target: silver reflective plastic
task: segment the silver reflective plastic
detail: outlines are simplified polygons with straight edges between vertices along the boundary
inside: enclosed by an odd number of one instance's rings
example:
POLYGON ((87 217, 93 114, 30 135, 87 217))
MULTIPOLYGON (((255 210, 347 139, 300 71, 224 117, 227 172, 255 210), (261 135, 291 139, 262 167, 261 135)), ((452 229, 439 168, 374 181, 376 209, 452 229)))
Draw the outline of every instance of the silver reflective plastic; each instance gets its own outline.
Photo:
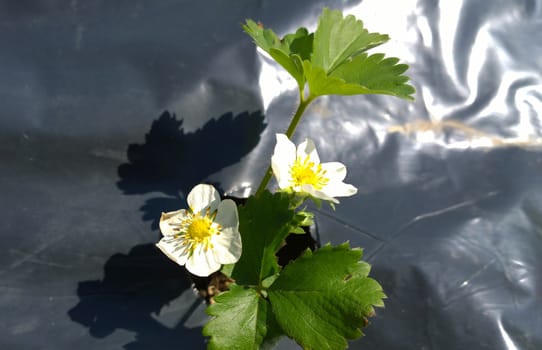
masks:
MULTIPOLYGON (((325 205, 315 213, 320 243, 346 241, 364 248, 365 258, 373 265, 372 276, 381 282, 388 296, 385 309, 378 309, 364 337, 349 344, 351 349, 526 350, 542 349, 542 38, 542 2, 534 0, 363 0, 120 1, 0 0, 0 211, 3 215, 0 225, 0 348, 94 349, 205 348, 200 327, 208 318, 184 275, 153 247, 160 235, 157 224, 161 211, 178 210, 192 187, 199 182, 213 183, 223 191, 245 197, 254 191, 270 161, 276 133, 284 131, 297 103, 295 84, 288 74, 254 47, 239 25, 249 17, 284 35, 302 25, 314 30, 323 6, 331 6, 362 19, 369 30, 390 34, 392 41, 371 51, 397 56, 410 65, 409 76, 417 90, 415 103, 388 96, 323 97, 312 103, 293 138, 297 144, 307 137, 313 138, 323 162, 340 161, 349 168, 345 181, 360 189, 355 197, 342 198, 335 212, 325 205)), ((291 341, 280 341, 278 349, 297 349, 291 341)))
MULTIPOLYGON (((351 348, 370 349, 542 349, 542 125, 542 4, 534 1, 384 1, 373 0, 346 7, 345 11, 363 20, 368 30, 391 34, 391 42, 372 50, 399 57, 410 66, 409 74, 417 92, 414 104, 387 96, 326 97, 318 99, 309 109, 294 138, 299 141, 306 137, 314 139, 323 161, 341 160, 348 168, 347 181, 358 187, 360 192, 354 199, 344 198, 335 212, 324 206, 316 215, 321 241, 339 243, 345 240, 364 248, 365 256, 373 266, 372 275, 382 283, 388 296, 385 309, 380 310, 362 339, 351 344, 351 348)), ((283 130, 296 103, 295 82, 265 55, 259 53, 260 87, 270 130, 283 130)), ((271 148, 271 131, 246 162, 246 168, 261 168, 271 148)), ((317 12, 305 19, 314 28, 317 12)))

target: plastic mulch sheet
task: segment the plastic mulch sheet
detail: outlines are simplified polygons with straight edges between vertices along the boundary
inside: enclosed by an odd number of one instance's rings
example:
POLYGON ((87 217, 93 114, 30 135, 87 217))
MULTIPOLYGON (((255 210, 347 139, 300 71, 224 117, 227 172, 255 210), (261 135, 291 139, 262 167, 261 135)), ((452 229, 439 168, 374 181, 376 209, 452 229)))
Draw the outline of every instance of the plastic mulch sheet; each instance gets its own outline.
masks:
MULTIPOLYGON (((205 306, 195 295, 183 269, 166 259, 153 245, 161 237, 156 224, 161 212, 182 208, 187 192, 198 182, 212 183, 226 193, 244 196, 254 190, 270 160, 275 133, 284 131, 297 102, 294 81, 251 43, 239 26, 247 17, 259 21, 282 35, 304 25, 313 31, 323 5, 338 8, 363 20, 368 30, 388 33, 393 40, 375 50, 399 57, 410 65, 409 76, 417 90, 415 103, 388 96, 323 97, 313 102, 293 139, 298 142, 309 136, 316 142, 322 161, 342 161, 348 168, 347 181, 360 189, 357 196, 343 199, 335 212, 326 206, 316 212, 319 241, 363 246, 365 257, 373 266, 372 276, 382 283, 388 298, 360 339, 350 343, 351 349, 542 349, 542 38, 542 4, 538 1, 277 1, 54 1, 0 1, 0 211, 0 349, 200 349, 206 346, 200 327, 206 322, 205 306)), ((278 349, 296 349, 295 343, 285 340, 276 345, 278 349)))

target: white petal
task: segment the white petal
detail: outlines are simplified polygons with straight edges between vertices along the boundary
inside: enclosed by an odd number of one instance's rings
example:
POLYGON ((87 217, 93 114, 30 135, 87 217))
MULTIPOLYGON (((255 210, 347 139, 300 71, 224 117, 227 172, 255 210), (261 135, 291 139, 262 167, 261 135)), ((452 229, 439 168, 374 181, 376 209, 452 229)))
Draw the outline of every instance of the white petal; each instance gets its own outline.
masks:
POLYGON ((320 164, 320 160, 316 149, 313 141, 312 140, 307 138, 305 141, 300 144, 297 148, 297 158, 304 160, 307 156, 309 157, 310 161, 314 163, 316 166, 316 164, 320 164))
POLYGON ((305 192, 312 196, 313 197, 324 200, 331 201, 335 203, 339 203, 339 201, 334 198, 326 193, 326 192, 319 190, 315 190, 313 186, 311 185, 305 185, 301 187, 301 191, 305 192))
POLYGON ((229 228, 223 230, 220 235, 213 236, 212 242, 214 246, 213 251, 216 261, 222 264, 230 264, 234 263, 238 261, 241 255, 242 251, 242 245, 241 238, 240 234, 237 229, 229 228))
POLYGON ((341 182, 330 182, 327 186, 322 189, 322 192, 325 192, 327 195, 335 197, 344 197, 351 196, 357 193, 357 188, 352 185, 341 182))
POLYGON ((193 253, 186 262, 185 266, 188 271, 197 276, 204 277, 208 276, 214 272, 218 271, 222 265, 215 260, 212 249, 204 250, 201 245, 195 248, 193 253))
POLYGON ((238 229, 239 224, 238 213, 237 207, 234 201, 230 199, 227 199, 222 201, 219 205, 217 211, 217 215, 213 221, 220 225, 224 228, 233 228, 238 229))
POLYGON ((189 252, 186 246, 181 246, 179 240, 172 241, 166 238, 159 241, 156 245, 167 257, 181 266, 185 264, 188 258, 189 252))
POLYGON ((276 145, 274 151, 274 155, 277 155, 284 159, 286 159, 289 163, 293 163, 295 160, 295 156, 296 148, 293 142, 289 140, 285 134, 276 134, 276 145))
POLYGON ((174 229, 177 226, 173 224, 180 223, 186 216, 186 210, 183 209, 171 212, 162 213, 160 220, 159 225, 160 230, 164 236, 170 236, 179 232, 174 229))
POLYGON ((276 140, 277 140, 271 162, 273 172, 281 189, 289 187, 291 182, 290 169, 296 158, 296 146, 283 134, 276 134, 276 140))
POLYGON ((209 208, 211 212, 215 212, 220 202, 220 196, 217 190, 211 185, 203 184, 199 184, 192 189, 187 198, 187 202, 189 206, 193 213, 200 213, 205 214, 206 209, 209 208))
POLYGON ((339 182, 343 180, 346 176, 347 173, 346 168, 342 163, 338 162, 329 162, 327 163, 321 163, 321 165, 322 169, 327 172, 326 173, 325 177, 327 177, 330 181, 331 182, 339 182))
POLYGON ((290 166, 278 163, 275 157, 272 157, 272 161, 271 162, 273 173, 277 181, 279 188, 284 189, 290 187, 290 185, 292 181, 290 171, 290 166))

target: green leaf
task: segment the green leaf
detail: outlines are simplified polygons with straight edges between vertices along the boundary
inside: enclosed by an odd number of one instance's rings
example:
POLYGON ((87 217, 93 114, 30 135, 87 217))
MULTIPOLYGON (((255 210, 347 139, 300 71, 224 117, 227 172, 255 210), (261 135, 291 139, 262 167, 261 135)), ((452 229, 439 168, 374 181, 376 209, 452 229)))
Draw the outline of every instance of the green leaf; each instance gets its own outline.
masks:
POLYGON ((299 56, 302 60, 306 60, 310 59, 313 49, 314 33, 309 33, 306 28, 301 27, 293 34, 288 34, 281 40, 285 51, 287 50, 290 54, 294 54, 299 56))
POLYGON ((370 33, 365 29, 361 20, 356 20, 355 16, 349 15, 344 18, 340 10, 331 10, 325 7, 319 19, 318 26, 314 36, 314 51, 310 62, 315 66, 323 69, 326 73, 330 73, 350 58, 360 53, 384 43, 389 40, 388 35, 376 33, 370 33))
POLYGON ((296 81, 298 85, 299 90, 302 91, 305 84, 306 83, 302 64, 302 60, 299 56, 294 54, 288 55, 284 52, 278 49, 272 48, 269 52, 273 59, 283 67, 296 81))
POLYGON ((385 58, 384 54, 375 54, 371 55, 363 54, 353 58, 353 59, 337 68, 331 75, 344 80, 347 84, 355 84, 366 87, 375 93, 392 95, 407 99, 412 99, 411 95, 415 93, 415 89, 411 86, 407 84, 409 78, 402 74, 407 71, 409 65, 403 64, 399 64, 399 59, 395 58, 385 58))
POLYGON ((272 194, 268 191, 264 191, 260 196, 250 196, 245 205, 239 208, 239 231, 241 235, 243 246, 243 252, 240 259, 236 264, 232 272, 232 277, 238 284, 247 285, 260 285, 261 281, 279 271, 279 266, 275 254, 280 247, 283 241, 293 228, 298 227, 300 219, 290 207, 291 194, 279 193, 272 194))
POLYGON ((274 346, 279 339, 285 336, 284 332, 280 327, 275 318, 269 307, 267 315, 267 332, 265 337, 262 343, 261 349, 274 349, 274 346))
POLYGON ((301 257, 287 265, 267 291, 272 310, 279 325, 288 336, 293 338, 305 349, 344 349, 347 345, 346 339, 353 339, 362 336, 361 328, 366 324, 366 318, 374 313, 373 306, 383 306, 382 300, 385 296, 380 285, 368 276, 370 268, 368 264, 360 261, 362 253, 361 249, 351 249, 347 243, 335 247, 327 245, 313 253, 309 250, 301 257))
POLYGON ((377 54, 368 57, 364 54, 356 57, 350 61, 338 67, 331 75, 327 75, 323 69, 318 67, 313 66, 310 62, 304 60, 303 65, 310 92, 313 97, 328 95, 385 94, 413 100, 411 95, 416 91, 413 87, 407 84, 408 77, 401 75, 409 66, 402 64, 395 64, 397 59, 391 58, 382 60, 383 55, 377 54))
POLYGON ((280 40, 276 34, 270 29, 265 29, 262 25, 255 22, 251 20, 247 20, 245 25, 243 25, 244 31, 251 36, 256 44, 264 50, 268 52, 272 48, 281 48, 281 44, 280 40))
POLYGON ((211 350, 217 349, 236 349, 245 350, 259 349, 260 345, 266 337, 267 331, 268 317, 273 317, 268 312, 269 303, 258 294, 256 290, 232 284, 229 291, 224 292, 215 297, 215 303, 210 305, 206 310, 208 314, 214 318, 206 324, 203 330, 203 335, 212 337, 211 338, 207 348, 211 350))
POLYGON ((299 28, 295 33, 286 35, 281 39, 271 30, 248 20, 244 26, 245 31, 253 38, 255 43, 264 50, 296 80, 302 100, 304 97, 305 85, 308 84, 311 98, 326 95, 386 94, 413 101, 414 88, 407 84, 409 78, 404 74, 409 67, 404 64, 398 64, 398 58, 385 58, 383 54, 367 55, 366 51, 389 41, 388 35, 368 32, 364 27, 363 22, 350 15, 343 17, 341 11, 324 8, 319 20, 315 33, 310 33, 304 28, 299 28))
POLYGON ((305 82, 302 65, 303 59, 309 59, 312 52, 313 34, 308 32, 306 28, 299 28, 295 33, 286 35, 281 40, 271 29, 267 29, 251 20, 247 20, 243 27, 246 33, 250 35, 256 44, 265 51, 269 53, 271 57, 293 76, 301 90, 304 86, 305 82))
POLYGON ((251 20, 247 20, 243 28, 247 34, 251 36, 256 44, 265 51, 269 53, 274 49, 283 53, 287 56, 291 55, 295 55, 302 59, 309 59, 312 53, 313 43, 313 33, 309 33, 307 29, 302 27, 298 29, 295 33, 286 35, 281 39, 270 29, 265 29, 262 24, 257 24, 251 20))

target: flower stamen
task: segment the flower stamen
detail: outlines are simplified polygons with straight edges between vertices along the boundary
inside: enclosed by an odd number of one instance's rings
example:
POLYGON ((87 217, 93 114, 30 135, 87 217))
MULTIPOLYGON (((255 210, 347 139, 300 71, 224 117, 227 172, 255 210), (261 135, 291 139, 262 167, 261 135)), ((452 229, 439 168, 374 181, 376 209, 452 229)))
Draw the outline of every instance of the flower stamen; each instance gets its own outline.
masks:
POLYGON ((326 170, 323 170, 321 164, 316 164, 310 160, 309 156, 307 156, 303 159, 297 157, 294 163, 290 169, 290 173, 292 181, 292 187, 307 185, 311 185, 315 190, 321 190, 325 186, 326 186, 329 180, 326 176, 326 170))
POLYGON ((182 221, 182 225, 180 231, 183 235, 184 241, 191 251, 198 245, 202 245, 205 251, 213 247, 211 240, 211 236, 220 234, 221 225, 214 223, 211 216, 207 212, 205 216, 198 214, 189 214, 187 218, 182 221))

